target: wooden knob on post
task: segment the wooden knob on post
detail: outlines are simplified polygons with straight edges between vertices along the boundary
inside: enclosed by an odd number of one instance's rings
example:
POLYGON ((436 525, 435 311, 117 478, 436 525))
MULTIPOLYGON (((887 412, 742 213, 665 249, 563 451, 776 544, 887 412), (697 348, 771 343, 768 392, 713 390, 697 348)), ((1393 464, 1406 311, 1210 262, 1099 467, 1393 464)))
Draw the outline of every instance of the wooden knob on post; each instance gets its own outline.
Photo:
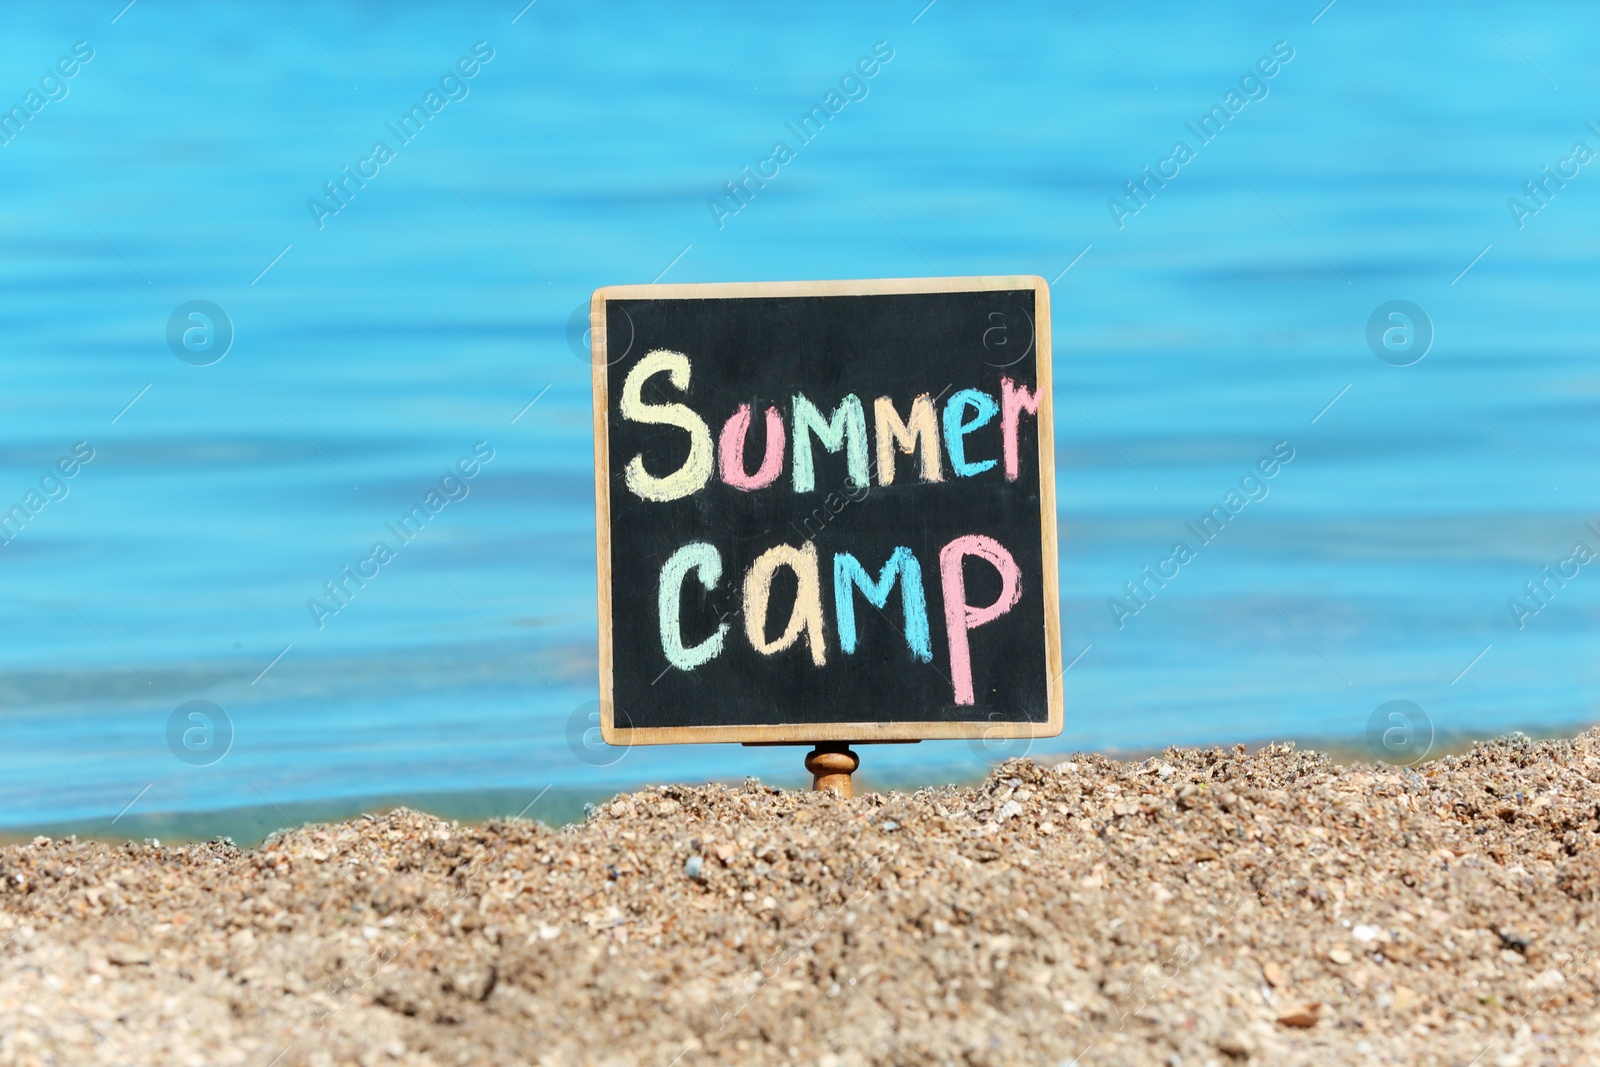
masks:
POLYGON ((851 775, 860 765, 859 757, 845 743, 820 743, 805 757, 805 767, 813 774, 813 790, 831 790, 845 799, 853 796, 851 775))

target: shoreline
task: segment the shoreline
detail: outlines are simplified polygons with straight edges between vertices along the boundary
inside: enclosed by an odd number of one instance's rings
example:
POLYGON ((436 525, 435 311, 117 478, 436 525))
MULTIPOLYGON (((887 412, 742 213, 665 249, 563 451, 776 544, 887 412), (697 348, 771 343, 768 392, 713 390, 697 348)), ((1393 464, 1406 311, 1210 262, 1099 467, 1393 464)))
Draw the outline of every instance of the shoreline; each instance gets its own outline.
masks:
POLYGON ((218 843, 179 847, 41 840, 0 850, 0 1062, 279 1064, 733 1064, 1169 1064, 1484 1063, 1503 1067, 1584 1060, 1600 1053, 1600 814, 1600 730, 1566 741, 1500 740, 1414 768, 1350 767, 1283 745, 1257 751, 1176 749, 1136 763, 1089 755, 1052 764, 1008 761, 975 786, 840 798, 759 785, 659 786, 619 796, 563 830, 515 819, 467 827, 408 810, 276 833, 249 851, 218 843))
MULTIPOLYGON (((581 822, 589 809, 622 794, 655 786, 661 783, 613 781, 592 786, 563 786, 367 794, 223 808, 132 813, 117 818, 112 829, 110 815, 0 826, 0 847, 27 843, 38 836, 108 842, 155 840, 172 844, 192 844, 224 839, 245 848, 257 846, 273 833, 315 823, 332 823, 407 808, 450 821, 476 825, 498 818, 521 816, 555 828, 581 822)), ((962 767, 959 763, 935 764, 926 775, 900 769, 875 774, 869 761, 872 746, 862 747, 864 769, 854 776, 857 793, 904 792, 922 788, 967 787, 982 782, 988 770, 975 766, 965 775, 943 773, 962 767)), ((1354 738, 1337 738, 1303 741, 1281 739, 1218 743, 1230 748, 1241 743, 1251 753, 1286 744, 1299 751, 1323 755, 1342 767, 1377 763, 1375 757, 1354 738)), ((1569 740, 1597 726, 1492 735, 1464 732, 1439 736, 1424 763, 1470 751, 1475 744, 1520 737, 1536 740, 1569 740)), ((1159 756, 1172 747, 1205 749, 1208 745, 1110 748, 1090 752, 1063 750, 1031 753, 1028 757, 1045 764, 1092 756, 1130 763, 1159 756)), ((802 746, 796 746, 796 773, 780 787, 805 790, 810 778, 799 769, 802 746)), ((736 785, 745 778, 712 779, 712 784, 736 785)))

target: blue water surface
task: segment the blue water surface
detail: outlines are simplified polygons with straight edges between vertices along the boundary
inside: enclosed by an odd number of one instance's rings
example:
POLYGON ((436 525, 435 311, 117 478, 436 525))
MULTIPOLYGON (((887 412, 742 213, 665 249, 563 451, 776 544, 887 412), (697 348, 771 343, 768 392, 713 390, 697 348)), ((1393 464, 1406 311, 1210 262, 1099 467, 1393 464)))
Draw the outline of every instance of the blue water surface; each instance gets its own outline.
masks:
MULTIPOLYGON (((605 283, 1038 273, 1053 283, 1066 731, 1037 751, 1289 738, 1363 741, 1374 709, 1394 698, 1415 702, 1439 734, 1578 729, 1595 718, 1600 579, 1583 568, 1533 601, 1523 589, 1596 535, 1597 275, 1600 169, 1578 161, 1600 147, 1592 4, 1375 4, 823 3, 786 7, 699 0, 479 4, 267 3, 112 2, 9 10, 0 44, 0 103, 13 111, 0 154, 0 506, 55 494, 0 547, 0 826, 294 802, 340 797, 742 776, 800 782, 798 751, 715 746, 597 754, 581 744, 585 704, 597 695, 591 408, 579 309, 605 283), (493 454, 453 501, 331 617, 307 607, 476 446, 493 454), (168 721, 187 700, 212 701, 232 724, 226 757, 200 767, 174 757, 168 721), (199 367, 174 356, 168 319, 195 299, 221 307, 235 336, 221 361, 199 367), (1419 305, 1433 337, 1421 361, 1374 355, 1367 321, 1391 299, 1419 305), (1282 441, 1294 456, 1208 545, 1187 530, 1282 441), (723 189, 783 140, 795 155, 734 214, 723 189), (1197 551, 1164 586, 1126 595, 1181 539, 1197 551), (788 128, 837 90, 847 102, 808 143, 788 128), (81 441, 94 455, 70 480, 40 482, 81 441), (892 56, 868 79, 845 79, 875 49, 892 56), (418 104, 430 117, 407 142, 395 131, 418 104)), ((870 749, 868 769, 934 779, 979 771, 986 753, 959 742, 870 749)))

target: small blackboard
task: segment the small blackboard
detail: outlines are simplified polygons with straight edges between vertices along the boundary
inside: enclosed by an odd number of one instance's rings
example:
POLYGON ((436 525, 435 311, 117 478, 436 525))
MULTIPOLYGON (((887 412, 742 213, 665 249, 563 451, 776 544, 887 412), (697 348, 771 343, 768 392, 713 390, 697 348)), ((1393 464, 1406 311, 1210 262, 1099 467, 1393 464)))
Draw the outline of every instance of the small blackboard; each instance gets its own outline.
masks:
POLYGON ((591 310, 597 510, 602 734, 611 743, 860 741, 1056 736, 1063 722, 1052 429, 1049 289, 1037 276, 609 287, 595 292, 591 310))

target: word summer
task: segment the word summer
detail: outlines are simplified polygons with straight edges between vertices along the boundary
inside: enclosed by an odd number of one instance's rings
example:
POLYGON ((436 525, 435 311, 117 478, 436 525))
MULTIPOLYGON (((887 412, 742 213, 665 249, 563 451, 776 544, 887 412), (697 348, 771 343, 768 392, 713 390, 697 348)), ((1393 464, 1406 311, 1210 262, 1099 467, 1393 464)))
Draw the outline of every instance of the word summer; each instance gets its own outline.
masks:
MULTIPOLYGON (((815 444, 830 453, 844 452, 847 484, 857 488, 870 485, 866 405, 856 394, 846 394, 827 415, 802 393, 793 395, 788 423, 774 405, 764 410, 765 447, 760 467, 750 473, 744 456, 752 418, 751 404, 741 404, 724 422, 714 445, 710 425, 683 402, 648 403, 643 396, 647 382, 664 373, 675 390, 688 394, 693 368, 686 354, 657 348, 639 360, 624 379, 619 408, 623 420, 673 427, 688 434, 688 454, 679 469, 660 476, 648 471, 643 454, 631 457, 624 469, 626 488, 645 501, 671 502, 705 489, 715 471, 723 482, 746 493, 775 485, 783 474, 785 453, 792 436, 791 482, 794 493, 816 491, 815 444)), ((944 459, 956 477, 974 477, 995 469, 1002 461, 1005 480, 1016 481, 1020 472, 1019 427, 1022 414, 1037 415, 1039 393, 1008 378, 1002 378, 1000 398, 973 387, 952 394, 938 417, 930 393, 916 395, 903 418, 892 397, 879 396, 872 403, 877 484, 888 486, 896 479, 896 452, 916 457, 918 476, 922 483, 944 482, 944 459), (968 438, 991 424, 999 415, 1001 458, 974 459, 968 453, 968 438)))
MULTIPOLYGON (((844 456, 846 483, 858 488, 869 485, 867 406, 856 394, 845 395, 827 415, 802 393, 793 396, 787 421, 774 405, 764 410, 765 446, 759 469, 749 472, 744 449, 752 418, 751 404, 740 405, 724 422, 714 449, 710 426, 685 403, 646 403, 641 395, 648 381, 662 373, 679 392, 689 393, 693 366, 685 354, 662 349, 649 352, 626 376, 619 411, 625 420, 675 427, 689 436, 689 454, 679 469, 663 476, 648 472, 642 455, 633 455, 624 468, 626 486, 644 501, 665 502, 688 497, 709 485, 714 466, 722 482, 747 493, 775 485, 783 474, 785 453, 792 441, 790 486, 797 494, 817 491, 815 446, 844 456)), ((945 482, 945 461, 954 477, 975 477, 997 469, 1010 482, 1020 477, 1019 425, 1023 414, 1038 415, 1039 392, 1002 377, 999 398, 976 388, 955 392, 938 416, 929 393, 916 395, 904 417, 889 396, 872 401, 878 485, 896 481, 896 453, 914 456, 920 484, 945 482), (978 459, 969 454, 969 439, 999 417, 999 457, 978 459)), ((801 545, 779 544, 757 555, 743 576, 741 609, 746 639, 759 654, 772 656, 790 649, 803 639, 814 667, 824 667, 828 659, 823 593, 823 561, 813 541, 801 545), (768 615, 774 580, 781 568, 792 572, 797 594, 780 636, 769 641, 768 615)), ((954 537, 938 551, 939 580, 955 704, 975 704, 969 634, 1008 613, 1022 598, 1021 572, 1011 552, 993 537, 973 534, 954 537), (987 562, 999 576, 1001 591, 990 605, 969 603, 963 566, 968 557, 987 562)), ((857 652, 856 593, 882 611, 898 582, 907 650, 917 662, 933 662, 923 565, 909 546, 893 547, 885 561, 871 560, 873 569, 851 552, 837 552, 826 562, 832 577, 833 620, 840 652, 847 657, 857 652)), ((724 618, 713 632, 690 643, 682 632, 681 605, 685 580, 691 576, 709 593, 722 581, 723 557, 714 545, 696 540, 677 549, 662 566, 658 597, 660 637, 664 654, 673 667, 689 672, 721 655, 731 623, 724 618)))

